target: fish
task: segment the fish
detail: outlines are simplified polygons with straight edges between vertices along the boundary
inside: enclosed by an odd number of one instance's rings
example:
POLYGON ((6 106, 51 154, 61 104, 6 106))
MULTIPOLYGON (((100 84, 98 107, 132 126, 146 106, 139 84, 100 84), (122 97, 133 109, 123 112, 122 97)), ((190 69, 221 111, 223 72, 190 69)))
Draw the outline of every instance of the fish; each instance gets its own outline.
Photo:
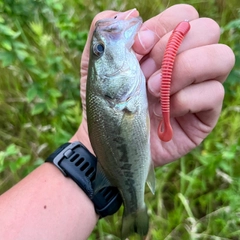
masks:
POLYGON ((117 187, 122 197, 124 208, 122 222, 121 238, 125 239, 129 236, 134 233, 144 236, 148 233, 149 227, 149 218, 146 205, 144 200, 145 184, 147 181, 150 189, 154 194, 155 183, 154 170, 151 158, 150 141, 150 124, 145 77, 140 67, 139 62, 132 48, 134 39, 142 24, 141 17, 126 19, 103 19, 96 22, 94 31, 92 35, 89 57, 89 63, 87 83, 86 104, 86 108, 88 127, 88 131, 91 144, 98 160, 99 166, 112 186, 117 187))

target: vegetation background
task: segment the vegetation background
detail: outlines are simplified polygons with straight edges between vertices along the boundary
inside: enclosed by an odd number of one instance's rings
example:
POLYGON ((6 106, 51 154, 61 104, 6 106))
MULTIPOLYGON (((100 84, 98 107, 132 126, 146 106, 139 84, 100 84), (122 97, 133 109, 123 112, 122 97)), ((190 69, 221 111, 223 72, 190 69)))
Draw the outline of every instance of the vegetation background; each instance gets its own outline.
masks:
MULTIPOLYGON (((81 120, 81 106, 79 98, 79 66, 81 55, 92 19, 98 12, 108 9, 122 11, 136 7, 144 19, 151 17, 172 5, 179 3, 187 3, 193 5, 199 12, 201 16, 214 18, 222 28, 221 42, 227 44, 234 50, 236 57, 236 64, 225 85, 226 95, 222 115, 215 129, 202 145, 180 160, 157 169, 157 193, 153 196, 146 192, 146 198, 151 218, 151 227, 147 239, 157 240, 184 239, 240 239, 240 133, 240 0, 191 0, 187 1, 167 0, 138 1, 116 0, 101 0, 97 1, 77 0, 0 0, 0 156, 0 195, 40 164, 55 149, 62 143, 68 141, 77 128, 81 120)), ((118 239, 121 220, 121 211, 117 214, 100 221, 89 239, 118 239)))

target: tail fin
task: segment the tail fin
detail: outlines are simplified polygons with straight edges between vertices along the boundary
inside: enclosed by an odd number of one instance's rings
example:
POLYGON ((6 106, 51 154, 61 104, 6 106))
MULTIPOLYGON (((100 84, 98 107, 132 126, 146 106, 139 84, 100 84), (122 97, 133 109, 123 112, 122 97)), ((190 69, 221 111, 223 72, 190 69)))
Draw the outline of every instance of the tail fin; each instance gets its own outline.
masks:
POLYGON ((122 240, 124 240, 130 235, 134 233, 134 232, 142 236, 143 236, 147 235, 149 227, 149 217, 147 213, 147 209, 146 206, 143 208, 138 210, 137 212, 129 214, 124 211, 124 213, 122 223, 122 240))

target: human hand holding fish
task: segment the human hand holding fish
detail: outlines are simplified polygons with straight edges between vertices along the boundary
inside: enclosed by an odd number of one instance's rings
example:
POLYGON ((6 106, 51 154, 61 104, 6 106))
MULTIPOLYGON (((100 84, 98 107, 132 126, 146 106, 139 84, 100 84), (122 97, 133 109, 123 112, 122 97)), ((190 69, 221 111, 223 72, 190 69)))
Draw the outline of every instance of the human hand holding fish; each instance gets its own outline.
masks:
MULTIPOLYGON (((232 51, 228 46, 218 43, 220 35, 220 29, 216 22, 208 18, 199 18, 197 11, 190 5, 182 4, 170 7, 158 15, 144 22, 135 39, 133 48, 136 53, 147 82, 148 96, 148 101, 151 125, 151 153, 155 166, 159 166, 173 161, 186 154, 201 143, 214 128, 220 115, 224 94, 224 90, 222 84, 226 79, 234 64, 234 56, 232 51), (161 67, 163 55, 171 32, 178 23, 187 19, 190 23, 191 29, 180 46, 176 59, 173 71, 171 87, 171 121, 174 133, 172 140, 169 142, 162 142, 157 135, 159 122, 162 116, 159 102, 161 79, 161 67)), ((87 126, 85 101, 86 93, 86 85, 88 70, 90 43, 90 37, 89 37, 82 56, 81 67, 81 95, 83 107, 83 120, 78 130, 72 139, 81 141, 93 152, 89 139, 87 126)), ((97 21, 101 19, 118 17, 118 19, 127 19, 139 16, 138 10, 135 9, 122 13, 111 11, 106 11, 99 14, 95 17, 92 23, 89 36, 91 36, 97 21)))

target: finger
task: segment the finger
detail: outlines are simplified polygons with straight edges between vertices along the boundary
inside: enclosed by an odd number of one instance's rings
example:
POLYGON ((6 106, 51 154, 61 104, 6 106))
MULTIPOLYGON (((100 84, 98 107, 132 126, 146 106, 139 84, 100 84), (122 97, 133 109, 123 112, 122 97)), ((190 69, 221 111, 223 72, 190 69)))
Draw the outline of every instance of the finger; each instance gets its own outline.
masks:
MULTIPOLYGON (((214 44, 196 48, 183 52, 176 57, 176 61, 173 70, 171 88, 171 94, 175 93, 189 85, 209 80, 214 79, 222 83, 225 81, 230 71, 233 67, 235 62, 235 57, 232 50, 228 46, 221 44, 214 44)), ((161 72, 157 71, 154 75, 152 75, 148 81, 148 89, 150 93, 156 97, 160 97, 161 77, 161 72)))
POLYGON ((213 81, 206 83, 200 83, 200 85, 205 85, 204 87, 206 92, 198 92, 198 96, 203 95, 200 99, 201 103, 197 103, 196 97, 191 99, 196 103, 194 108, 189 105, 189 112, 181 117, 175 119, 182 130, 195 145, 199 145, 206 137, 212 130, 215 126, 217 122, 221 112, 222 104, 224 96, 224 89, 221 83, 217 81, 213 81), (191 114, 191 111, 195 112, 195 114, 191 114))
POLYGON ((190 21, 194 19, 198 18, 198 13, 195 8, 189 5, 185 4, 179 4, 171 7, 167 9, 160 14, 154 17, 143 23, 143 24, 135 40, 133 47, 134 51, 138 54, 143 55, 147 54, 156 43, 166 34, 174 29, 179 22, 186 20, 190 21))
MULTIPOLYGON (((220 35, 220 29, 217 23, 211 19, 207 18, 201 18, 190 22, 191 27, 189 31, 183 41, 178 51, 178 54, 189 49, 210 44, 217 43, 219 39, 220 35)), ((146 78, 150 77, 153 73, 161 67, 162 60, 167 43, 170 36, 172 32, 169 32, 159 40, 159 41, 153 48, 148 56, 148 58, 141 62, 141 67, 146 77, 146 78)))
MULTIPOLYGON (((185 116, 189 114, 194 114, 197 118, 200 123, 198 129, 200 129, 201 124, 202 126, 201 132, 207 131, 207 129, 214 127, 216 123, 221 111, 224 94, 224 89, 222 84, 218 81, 213 80, 209 81, 191 85, 179 91, 171 97, 171 107, 170 105, 171 113, 171 117, 177 118, 185 116)), ((161 117, 161 111, 160 106, 155 106, 154 113, 157 117, 161 117)))

